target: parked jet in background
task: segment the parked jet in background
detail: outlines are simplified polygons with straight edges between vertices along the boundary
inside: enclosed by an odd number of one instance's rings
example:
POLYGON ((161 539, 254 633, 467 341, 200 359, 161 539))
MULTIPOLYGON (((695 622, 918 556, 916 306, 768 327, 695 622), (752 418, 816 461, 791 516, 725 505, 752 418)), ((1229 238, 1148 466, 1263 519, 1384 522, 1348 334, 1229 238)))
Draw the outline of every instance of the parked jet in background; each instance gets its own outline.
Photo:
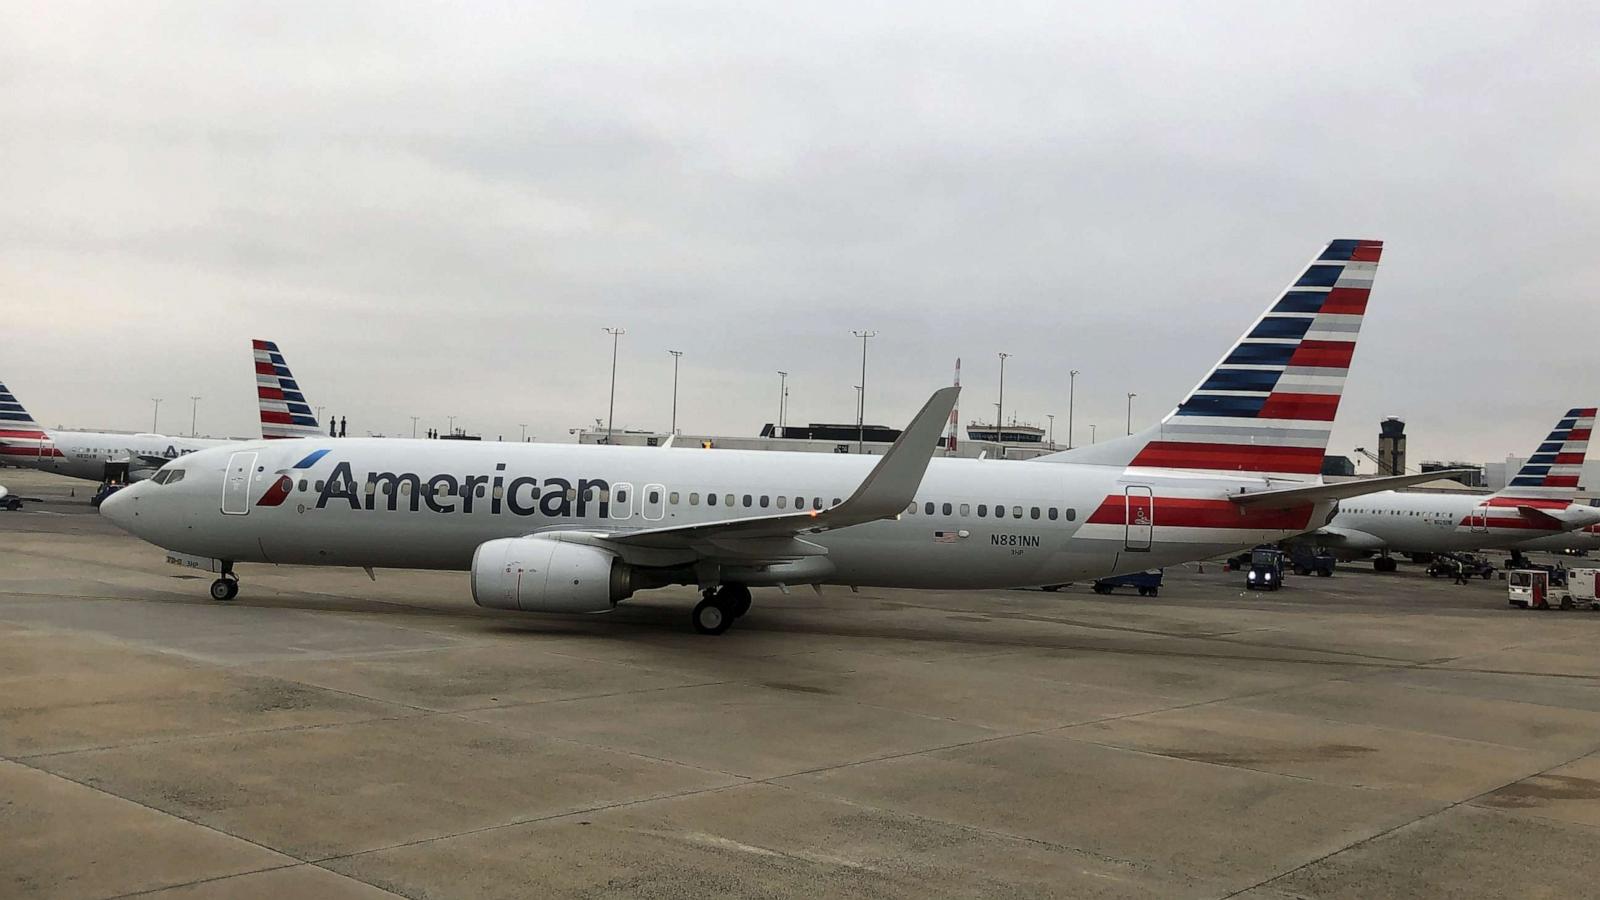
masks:
POLYGON ((693 583, 705 592, 691 619, 700 632, 720 633, 749 608, 751 586, 820 584, 938 588, 1004 588, 1059 583, 1200 559, 1305 532, 1330 515, 1337 499, 1430 480, 1433 474, 1324 485, 1319 471, 1381 251, 1379 241, 1339 240, 1325 247, 1177 408, 1152 430, 1100 446, 1019 463, 931 457, 960 389, 938 390, 884 457, 783 452, 357 439, 245 444, 192 454, 104 503, 101 512, 124 529, 221 573, 211 594, 223 601, 237 595, 234 562, 470 570, 474 601, 483 606, 530 611, 602 612, 641 589, 693 583))
POLYGON ((1393 571, 1396 565, 1389 553, 1429 553, 1525 546, 1530 539, 1573 541, 1576 536, 1568 533, 1600 523, 1600 509, 1575 503, 1580 474, 1596 414, 1596 408, 1571 408, 1504 490, 1488 496, 1385 491, 1342 506, 1331 521, 1308 538, 1333 550, 1384 553, 1373 562, 1377 571, 1393 571))
MULTIPOLYGON (((236 440, 208 439, 157 434, 51 430, 44 429, 5 386, 0 383, 0 455, 6 462, 96 482, 146 479, 171 460, 210 447, 238 444, 236 440)), ((261 340, 252 341, 262 430, 264 438, 321 436, 317 421, 275 344, 261 340)))

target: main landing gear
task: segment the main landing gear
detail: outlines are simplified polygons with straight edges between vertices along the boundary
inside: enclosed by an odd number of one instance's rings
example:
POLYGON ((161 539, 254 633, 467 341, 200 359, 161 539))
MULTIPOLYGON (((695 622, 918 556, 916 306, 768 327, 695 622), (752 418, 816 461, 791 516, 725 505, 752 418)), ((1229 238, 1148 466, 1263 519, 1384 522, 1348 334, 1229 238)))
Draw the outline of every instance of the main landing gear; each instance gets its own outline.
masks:
POLYGON ((231 562, 224 561, 222 565, 221 576, 210 585, 210 594, 212 599, 220 602, 231 601, 237 596, 239 588, 239 580, 233 572, 231 562))
POLYGON ((1374 571, 1380 573, 1392 573, 1397 571, 1398 567, 1397 561, 1387 554, 1383 554, 1373 559, 1373 565, 1374 571))
POLYGON ((710 635, 719 635, 726 631, 735 621, 749 611, 751 604, 751 593, 746 586, 739 584, 724 584, 718 588, 703 590, 703 599, 693 608, 692 623, 697 632, 710 635))

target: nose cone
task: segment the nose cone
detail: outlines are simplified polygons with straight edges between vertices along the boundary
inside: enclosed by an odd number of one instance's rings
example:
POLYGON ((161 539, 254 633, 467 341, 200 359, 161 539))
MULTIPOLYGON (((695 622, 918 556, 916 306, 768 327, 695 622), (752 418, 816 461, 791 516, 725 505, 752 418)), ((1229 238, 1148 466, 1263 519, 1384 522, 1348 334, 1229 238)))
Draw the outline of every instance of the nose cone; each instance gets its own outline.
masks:
POLYGON ((121 489, 103 500, 99 508, 100 514, 124 530, 137 534, 135 527, 137 522, 136 517, 139 501, 138 497, 143 485, 135 484, 121 489))

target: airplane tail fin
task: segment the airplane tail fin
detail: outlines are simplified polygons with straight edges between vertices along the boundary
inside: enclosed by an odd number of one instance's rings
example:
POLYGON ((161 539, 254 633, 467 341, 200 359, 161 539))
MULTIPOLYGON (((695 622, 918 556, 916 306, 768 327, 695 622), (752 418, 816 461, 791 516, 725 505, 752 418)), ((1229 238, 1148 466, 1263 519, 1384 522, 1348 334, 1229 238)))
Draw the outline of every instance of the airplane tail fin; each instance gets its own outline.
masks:
POLYGON ((12 392, 0 382, 0 458, 34 458, 40 455, 44 446, 50 437, 25 409, 12 392))
POLYGON ((322 433, 317 419, 286 364, 283 356, 274 342, 262 340, 252 340, 262 436, 267 439, 320 437, 322 433))
POLYGON ((1571 498, 1579 490, 1580 478, 1597 412, 1595 407, 1570 409, 1558 422, 1555 427, 1503 490, 1497 493, 1496 497, 1571 498))
POLYGON ((1037 460, 1196 471, 1262 474, 1314 481, 1319 474, 1383 247, 1381 241, 1344 239, 1329 242, 1242 336, 1201 382, 1157 425, 1135 435, 1041 457, 1037 460))

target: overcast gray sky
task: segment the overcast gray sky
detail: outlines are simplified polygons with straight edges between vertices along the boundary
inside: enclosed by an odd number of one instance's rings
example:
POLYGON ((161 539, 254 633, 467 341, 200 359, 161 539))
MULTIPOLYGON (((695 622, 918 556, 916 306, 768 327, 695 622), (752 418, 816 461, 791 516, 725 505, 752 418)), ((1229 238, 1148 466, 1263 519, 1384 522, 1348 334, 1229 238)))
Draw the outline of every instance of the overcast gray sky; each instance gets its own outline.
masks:
POLYGON ((992 415, 998 351, 1007 351, 1006 408, 1065 434, 1068 369, 1078 368, 1078 439, 1121 432, 1130 391, 1138 427, 1165 414, 1327 238, 1382 238, 1388 244, 1331 451, 1371 444, 1381 415, 1408 418, 1413 458, 1525 455, 1566 407, 1599 404, 1600 274, 1600 4, 1574 3, 774 4, 721 4, 5 4, 0 21, 0 376, 46 424, 147 429, 157 395, 163 431, 188 430, 190 394, 199 394, 202 433, 257 434, 248 339, 277 339, 314 404, 350 418, 353 433, 409 434, 412 416, 513 438, 524 421, 544 441, 606 413, 610 344, 602 326, 622 325, 617 425, 666 428, 673 348, 683 350, 680 427, 750 435, 776 415, 779 369, 790 371, 792 422, 851 420, 860 346, 849 330, 872 327, 867 418, 898 426, 964 358, 963 418, 992 415))

